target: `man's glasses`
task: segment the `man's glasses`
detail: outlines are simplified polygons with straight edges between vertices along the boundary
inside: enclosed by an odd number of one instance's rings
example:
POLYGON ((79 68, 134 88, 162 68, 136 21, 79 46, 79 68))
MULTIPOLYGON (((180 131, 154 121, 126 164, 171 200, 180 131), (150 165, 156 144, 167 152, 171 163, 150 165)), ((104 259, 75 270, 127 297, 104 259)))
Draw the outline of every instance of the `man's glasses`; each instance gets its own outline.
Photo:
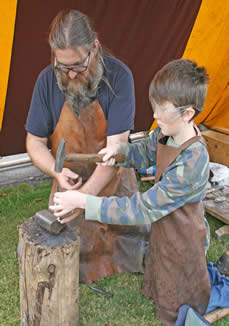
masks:
POLYGON ((88 68, 89 63, 90 59, 90 53, 91 55, 90 51, 83 65, 68 66, 58 65, 57 66, 57 61, 55 56, 54 63, 54 68, 62 71, 66 73, 69 73, 69 71, 78 72, 76 73, 81 73, 87 70, 88 68))

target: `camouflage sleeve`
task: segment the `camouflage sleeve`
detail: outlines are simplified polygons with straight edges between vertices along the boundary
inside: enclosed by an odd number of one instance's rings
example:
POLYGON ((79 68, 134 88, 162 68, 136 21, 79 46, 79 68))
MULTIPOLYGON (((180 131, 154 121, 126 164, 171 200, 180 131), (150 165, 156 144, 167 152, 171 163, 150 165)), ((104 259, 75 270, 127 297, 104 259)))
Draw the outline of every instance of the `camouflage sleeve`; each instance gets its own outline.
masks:
POLYGON ((121 198, 115 197, 105 198, 100 198, 92 196, 87 196, 86 209, 86 219, 91 220, 96 220, 104 223, 113 224, 138 225, 143 224, 149 224, 167 215, 187 203, 197 202, 203 199, 208 178, 209 172, 209 162, 207 150, 199 141, 191 145, 182 152, 177 158, 164 172, 161 180, 150 189, 144 193, 136 192, 131 198, 125 197, 121 198))
POLYGON ((146 138, 138 142, 132 144, 126 143, 121 143, 120 149, 120 153, 122 153, 126 155, 126 159, 124 163, 115 164, 117 165, 115 166, 132 167, 138 169, 143 168, 147 168, 155 164, 156 156, 156 151, 157 141, 160 130, 161 129, 157 128, 155 130, 150 133, 149 137, 146 138))

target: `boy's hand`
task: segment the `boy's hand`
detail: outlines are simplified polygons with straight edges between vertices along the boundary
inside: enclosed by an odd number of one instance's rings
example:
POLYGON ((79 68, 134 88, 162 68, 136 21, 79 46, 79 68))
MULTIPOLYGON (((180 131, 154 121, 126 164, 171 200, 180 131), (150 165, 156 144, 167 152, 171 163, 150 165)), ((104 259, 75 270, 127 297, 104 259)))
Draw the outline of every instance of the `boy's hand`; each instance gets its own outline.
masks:
POLYGON ((80 212, 77 208, 83 208, 84 210, 86 203, 86 197, 87 195, 78 191, 74 190, 67 191, 63 192, 55 192, 53 200, 54 204, 48 207, 52 211, 53 211, 55 216, 60 218, 70 214, 72 216, 66 218, 62 220, 61 221, 62 224, 66 223, 72 220, 78 216, 80 212))
POLYGON ((119 153, 120 148, 120 144, 115 144, 108 147, 104 148, 101 150, 100 150, 99 154, 105 154, 103 158, 104 163, 99 163, 99 165, 104 166, 113 166, 115 163, 115 158, 111 156, 113 156, 119 153))

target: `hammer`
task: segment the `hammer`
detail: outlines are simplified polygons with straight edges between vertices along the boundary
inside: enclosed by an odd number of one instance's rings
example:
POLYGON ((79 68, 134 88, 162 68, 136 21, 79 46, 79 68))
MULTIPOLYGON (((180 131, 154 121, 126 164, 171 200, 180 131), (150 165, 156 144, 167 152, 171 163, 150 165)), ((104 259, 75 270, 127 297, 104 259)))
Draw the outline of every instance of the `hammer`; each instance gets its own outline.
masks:
MULTIPOLYGON (((78 161, 86 164, 89 163, 103 162, 103 156, 106 154, 89 154, 75 153, 65 154, 65 146, 66 142, 62 139, 58 147, 56 155, 55 166, 55 172, 60 173, 64 166, 64 162, 74 162, 78 161)), ((47 231, 52 234, 58 235, 63 229, 66 225, 59 222, 52 212, 48 210, 44 210, 37 212, 35 216, 40 226, 47 231)), ((114 156, 116 163, 121 163, 125 161, 125 154, 118 154, 114 156)), ((59 191, 59 187, 57 185, 57 191, 59 191)))
MULTIPOLYGON (((58 235, 66 226, 65 224, 61 224, 54 214, 49 210, 45 209, 46 210, 38 211, 35 215, 35 217, 39 225, 44 229, 50 233, 54 235, 58 235)), ((57 153, 56 155, 58 159, 55 160, 55 172, 59 173, 62 171, 64 162, 62 159, 63 154, 65 151, 65 141, 62 140, 58 148, 57 153)), ((57 186, 56 191, 60 191, 58 183, 57 186)))
MULTIPOLYGON (((64 164, 64 162, 79 162, 87 164, 88 163, 101 163, 103 162, 103 158, 105 154, 91 154, 77 153, 73 153, 65 154, 65 142, 62 138, 58 147, 56 155, 55 167, 55 171, 57 172, 61 172, 63 168, 64 164)), ((125 154, 117 154, 113 156, 113 157, 117 163, 123 163, 125 160, 125 154)))

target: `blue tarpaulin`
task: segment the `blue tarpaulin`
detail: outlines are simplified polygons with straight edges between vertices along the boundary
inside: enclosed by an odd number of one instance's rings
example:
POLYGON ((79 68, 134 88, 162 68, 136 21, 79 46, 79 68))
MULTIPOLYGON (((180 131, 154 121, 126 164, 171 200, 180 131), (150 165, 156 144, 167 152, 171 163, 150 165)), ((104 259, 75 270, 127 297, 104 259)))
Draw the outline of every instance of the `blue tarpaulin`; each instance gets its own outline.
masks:
MULTIPOLYGON (((208 268, 209 277, 211 285, 211 293, 209 302, 206 313, 210 312, 218 308, 229 308, 229 278, 219 273, 218 269, 216 267, 213 263, 209 262, 207 266, 208 268)), ((177 320, 175 326, 197 326, 212 325, 207 321, 197 312, 190 306, 184 304, 179 308, 179 312, 177 320)))
POLYGON ((225 275, 220 274, 218 270, 214 264, 210 262, 209 264, 208 262, 208 269, 211 286, 211 294, 208 306, 206 313, 207 313, 218 308, 228 308, 229 306, 229 277, 223 276, 225 275))

